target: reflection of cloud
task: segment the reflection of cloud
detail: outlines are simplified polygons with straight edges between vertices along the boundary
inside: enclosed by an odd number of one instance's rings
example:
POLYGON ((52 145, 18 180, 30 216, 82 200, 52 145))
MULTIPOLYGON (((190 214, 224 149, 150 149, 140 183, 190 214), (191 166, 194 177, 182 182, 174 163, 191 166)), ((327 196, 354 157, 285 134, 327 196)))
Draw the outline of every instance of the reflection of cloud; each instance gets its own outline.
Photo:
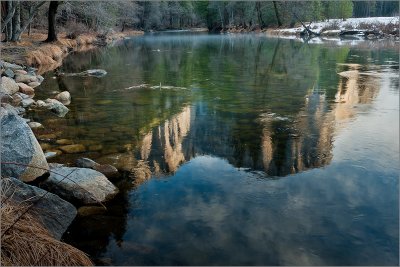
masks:
MULTIPOLYGON (((287 179, 270 180, 258 179, 250 173, 240 171, 225 160, 211 157, 200 156, 183 165, 176 173, 173 180, 165 183, 161 180, 152 180, 141 188, 142 196, 141 205, 146 206, 147 213, 143 215, 132 210, 124 240, 133 240, 138 243, 165 249, 149 254, 137 253, 129 256, 135 258, 138 264, 143 264, 150 258, 154 260, 153 265, 178 263, 186 265, 348 265, 370 264, 374 265, 393 264, 397 262, 397 254, 394 247, 390 250, 390 244, 394 244, 398 240, 397 217, 393 212, 397 206, 395 180, 385 181, 375 178, 376 173, 369 171, 351 172, 351 166, 331 165, 322 171, 318 169, 287 179)), ((122 264, 126 252, 120 250, 116 247, 109 247, 110 255, 115 255, 116 263, 122 264)))

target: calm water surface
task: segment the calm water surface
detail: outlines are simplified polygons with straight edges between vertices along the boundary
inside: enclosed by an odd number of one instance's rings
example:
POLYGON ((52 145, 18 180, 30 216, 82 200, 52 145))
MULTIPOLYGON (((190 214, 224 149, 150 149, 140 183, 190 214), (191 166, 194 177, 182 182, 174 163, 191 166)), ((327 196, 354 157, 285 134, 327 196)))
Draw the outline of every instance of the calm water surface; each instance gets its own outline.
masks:
MULTIPOLYGON (((108 213, 76 219, 63 239, 86 252, 99 264, 128 265, 399 265, 399 53, 397 48, 376 49, 303 43, 292 40, 282 40, 253 35, 161 34, 143 36, 128 40, 115 47, 70 55, 60 70, 67 73, 96 68, 105 69, 108 73, 104 78, 82 77, 54 77, 50 72, 38 92, 38 99, 54 95, 54 91, 69 90, 72 96, 71 110, 65 118, 58 118, 46 112, 30 113, 31 118, 43 123, 46 128, 41 134, 51 134, 85 145, 87 152, 60 156, 53 161, 72 164, 76 158, 86 156, 103 163, 110 163, 127 172, 139 165, 153 171, 150 179, 123 179, 115 182, 121 189, 121 194, 108 204, 108 213)), ((58 149, 54 141, 43 136, 41 143, 48 143, 49 150, 58 149)))

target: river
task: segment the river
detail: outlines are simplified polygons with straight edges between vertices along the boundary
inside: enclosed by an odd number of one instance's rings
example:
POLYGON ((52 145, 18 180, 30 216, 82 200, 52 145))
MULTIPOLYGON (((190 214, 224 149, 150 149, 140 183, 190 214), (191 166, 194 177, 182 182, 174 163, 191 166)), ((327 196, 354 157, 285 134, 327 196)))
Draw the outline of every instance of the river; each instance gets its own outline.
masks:
MULTIPOLYGON (((76 219, 64 236, 64 240, 89 254, 97 264, 116 265, 399 265, 399 48, 373 48, 348 45, 316 44, 249 34, 239 35, 214 35, 202 33, 165 33, 146 35, 125 40, 116 46, 69 55, 59 70, 65 73, 79 72, 89 69, 105 69, 108 73, 104 78, 55 76, 53 72, 47 73, 37 95, 41 99, 54 95, 56 91, 69 90, 72 96, 71 111, 62 119, 45 112, 29 113, 30 118, 40 122, 59 139, 69 139, 86 147, 87 151, 80 154, 64 154, 53 159, 54 162, 73 164, 76 158, 85 156, 102 163, 110 163, 128 171, 139 164, 152 172, 151 177, 133 180, 127 176, 116 182, 122 192, 107 204, 107 213, 76 219)), ((47 143, 53 150, 58 148, 54 140, 47 143)))

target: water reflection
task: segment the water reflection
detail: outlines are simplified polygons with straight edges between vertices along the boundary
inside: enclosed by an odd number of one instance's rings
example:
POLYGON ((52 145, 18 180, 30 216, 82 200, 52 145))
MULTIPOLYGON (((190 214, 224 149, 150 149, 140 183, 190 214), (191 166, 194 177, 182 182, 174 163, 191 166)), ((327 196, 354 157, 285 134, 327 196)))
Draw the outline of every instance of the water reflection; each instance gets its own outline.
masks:
POLYGON ((131 182, 121 181, 122 194, 109 205, 109 213, 77 220, 65 238, 103 264, 132 265, 208 265, 213 264, 230 265, 307 265, 396 264, 398 239, 398 196, 398 141, 393 145, 398 130, 389 129, 392 121, 398 121, 398 84, 398 77, 394 77, 398 67, 398 51, 386 50, 376 51, 308 44, 248 35, 222 36, 194 35, 167 36, 146 36, 127 41, 118 47, 71 56, 61 68, 62 72, 77 72, 92 68, 105 68, 109 74, 102 79, 73 77, 47 78, 38 94, 48 97, 55 90, 70 90, 72 95, 71 112, 63 119, 51 117, 48 113, 30 113, 31 118, 44 123, 45 128, 36 133, 50 149, 57 149, 56 139, 65 138, 84 145, 87 151, 55 158, 56 162, 72 163, 77 157, 87 156, 101 163, 111 163, 123 171, 134 172, 139 167, 152 171, 152 176, 146 173, 132 187, 131 182), (189 90, 154 89, 140 84, 185 87, 189 90), (385 138, 381 131, 390 132, 385 138))

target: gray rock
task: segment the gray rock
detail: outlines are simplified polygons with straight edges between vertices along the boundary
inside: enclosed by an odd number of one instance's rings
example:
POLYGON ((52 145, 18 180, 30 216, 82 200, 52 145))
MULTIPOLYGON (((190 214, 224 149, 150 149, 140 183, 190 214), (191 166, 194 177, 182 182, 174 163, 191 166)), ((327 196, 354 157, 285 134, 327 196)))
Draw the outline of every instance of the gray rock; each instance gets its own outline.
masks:
POLYGON ((39 83, 42 83, 44 79, 44 77, 40 75, 35 76, 37 77, 39 83))
POLYGON ((68 113, 69 109, 62 104, 62 103, 57 100, 53 99, 47 99, 46 98, 45 103, 47 103, 47 108, 49 109, 58 116, 61 117, 63 117, 68 113))
POLYGON ((17 74, 28 74, 25 70, 17 69, 19 70, 15 70, 14 73, 17 74))
POLYGON ((35 90, 31 87, 27 85, 24 83, 17 83, 17 84, 19 87, 19 91, 22 93, 29 95, 33 95, 35 92, 35 90))
POLYGON ((25 113, 26 112, 25 108, 21 107, 15 107, 15 112, 19 115, 21 115, 25 113))
POLYGON ((13 78, 15 75, 13 71, 13 70, 8 68, 8 69, 5 70, 3 74, 6 76, 10 78, 13 78))
MULTIPOLYGON (((37 76, 26 74, 19 74, 15 76, 15 80, 18 84, 20 82, 28 84, 32 82, 36 82, 39 80, 35 77, 37 76)), ((34 86, 29 85, 32 87, 34 86)))
POLYGON ((46 105, 46 103, 45 102, 41 100, 37 100, 35 103, 36 106, 39 107, 45 107, 46 105))
POLYGON ((99 165, 99 164, 92 160, 88 158, 80 158, 76 160, 75 164, 77 167, 84 168, 92 168, 97 165, 99 165))
POLYGON ((29 98, 27 99, 23 99, 21 102, 22 106, 25 108, 29 107, 31 105, 35 102, 33 99, 29 98))
POLYGON ((38 82, 29 82, 28 85, 33 88, 34 88, 40 85, 40 83, 38 82))
POLYGON ((65 166, 64 164, 56 163, 50 163, 48 164, 51 171, 52 170, 57 168, 60 168, 65 166))
POLYGON ((1 164, 1 175, 6 176, 15 177, 27 182, 33 180, 47 172, 48 165, 42 150, 32 131, 23 119, 17 115, 16 109, 10 108, 11 106, 0 107, 1 135, 1 162, 12 162, 22 164, 22 165, 1 164), (29 167, 28 165, 38 167, 38 168, 29 167))
POLYGON ((21 99, 27 99, 31 98, 31 96, 20 92, 19 92, 14 95, 17 95, 21 97, 21 99))
POLYGON ((69 105, 71 101, 71 97, 69 92, 68 91, 64 91, 60 93, 55 96, 54 98, 59 101, 63 104, 65 105, 69 105))
POLYGON ((0 92, 0 102, 3 103, 7 103, 9 104, 13 103, 13 99, 14 101, 13 97, 8 94, 6 94, 2 92, 0 92))
POLYGON ((46 158, 46 159, 50 159, 57 156, 57 153, 55 152, 50 152, 52 151, 48 152, 44 153, 44 154, 46 158))
POLYGON ((108 164, 105 164, 101 165, 99 164, 95 166, 91 169, 97 170, 96 171, 100 172, 106 176, 106 177, 110 179, 115 178, 119 176, 119 173, 116 167, 113 166, 108 164))
POLYGON ((43 128, 43 125, 41 123, 35 122, 28 122, 29 127, 32 129, 43 128))
POLYGON ((32 67, 27 67, 26 71, 30 73, 32 73, 33 76, 35 74, 35 70, 36 71, 39 69, 32 67))
POLYGON ((40 188, 26 184, 19 180, 14 178, 5 178, 0 180, 1 187, 3 190, 5 198, 15 205, 21 204, 26 205, 31 205, 32 203, 36 203, 28 212, 40 221, 47 230, 51 233, 53 237, 59 240, 67 229, 77 214, 76 208, 70 203, 53 194, 46 191, 40 188))
POLYGON ((100 202, 104 202, 111 199, 118 193, 118 189, 101 173, 91 169, 83 168, 59 167, 61 168, 54 168, 50 174, 49 178, 41 183, 47 190, 56 194, 67 200, 68 200, 85 204, 96 204, 100 202))
POLYGON ((8 77, 3 76, 2 78, 1 76, 1 81, 0 92, 6 94, 12 95, 18 92, 19 91, 19 87, 16 82, 12 79, 8 77))
POLYGON ((17 70, 21 69, 22 71, 23 67, 21 66, 16 64, 10 63, 3 61, 2 60, 2 65, 5 69, 9 68, 13 70, 17 70))

